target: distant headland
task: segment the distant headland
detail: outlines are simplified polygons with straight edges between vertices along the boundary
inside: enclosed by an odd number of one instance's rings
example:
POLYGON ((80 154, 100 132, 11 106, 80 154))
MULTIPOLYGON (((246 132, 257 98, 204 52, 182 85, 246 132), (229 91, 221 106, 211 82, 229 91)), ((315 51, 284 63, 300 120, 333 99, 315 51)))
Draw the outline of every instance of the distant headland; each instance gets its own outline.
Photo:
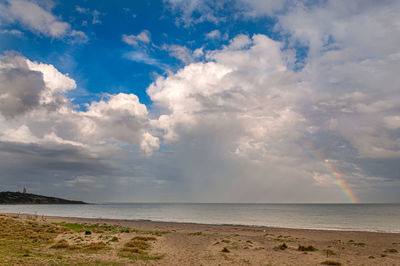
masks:
POLYGON ((87 204, 86 202, 80 201, 69 200, 60 198, 43 196, 24 192, 25 193, 17 192, 12 192, 6 191, 8 192, 0 192, 0 204, 87 204))

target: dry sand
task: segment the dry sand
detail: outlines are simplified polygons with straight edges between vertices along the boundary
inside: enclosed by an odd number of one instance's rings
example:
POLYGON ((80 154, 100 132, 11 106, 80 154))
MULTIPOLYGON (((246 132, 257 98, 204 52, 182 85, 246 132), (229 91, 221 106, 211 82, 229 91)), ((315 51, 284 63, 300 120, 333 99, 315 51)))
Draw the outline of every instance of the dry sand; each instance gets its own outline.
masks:
MULTIPOLYGON (((125 226, 145 231, 166 231, 171 232, 160 236, 152 243, 151 254, 166 254, 162 259, 142 263, 150 265, 319 265, 326 261, 342 263, 340 265, 400 265, 400 234, 390 233, 361 232, 345 231, 308 230, 273 228, 258 228, 242 226, 228 226, 182 223, 101 219, 47 217, 48 222, 96 223, 125 226), (298 251, 299 245, 306 246, 312 245, 318 250, 312 251, 298 251), (288 249, 281 250, 278 246, 285 243, 288 249), (229 252, 223 252, 224 247, 229 252)), ((122 245, 124 241, 128 241, 133 235, 125 234, 118 245, 122 245)), ((139 260, 135 264, 142 264, 139 260)))

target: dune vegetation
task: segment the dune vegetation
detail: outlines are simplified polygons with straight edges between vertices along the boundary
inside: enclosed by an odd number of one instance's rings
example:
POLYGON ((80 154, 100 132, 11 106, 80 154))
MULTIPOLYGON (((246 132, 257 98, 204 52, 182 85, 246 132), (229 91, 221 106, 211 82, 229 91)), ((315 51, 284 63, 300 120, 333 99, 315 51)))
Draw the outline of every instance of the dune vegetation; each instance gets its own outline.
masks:
POLYGON ((158 237, 167 232, 147 231, 142 231, 124 227, 101 224, 55 223, 50 223, 43 217, 34 216, 0 215, 0 265, 26 264, 33 265, 63 265, 67 264, 90 265, 96 264, 107 265, 124 265, 139 260, 156 260, 162 258, 164 254, 151 254, 152 243, 158 240, 158 237), (127 239, 128 243, 120 243, 123 239, 127 239), (132 248, 136 248, 137 252, 134 252, 132 248))

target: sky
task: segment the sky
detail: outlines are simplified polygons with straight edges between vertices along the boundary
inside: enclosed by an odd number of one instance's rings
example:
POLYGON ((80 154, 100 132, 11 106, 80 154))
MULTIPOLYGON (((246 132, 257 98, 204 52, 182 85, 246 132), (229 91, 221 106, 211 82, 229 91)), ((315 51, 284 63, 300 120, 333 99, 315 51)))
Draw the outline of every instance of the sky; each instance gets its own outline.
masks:
POLYGON ((27 187, 28 192, 94 202, 200 202, 341 203, 400 202, 400 16, 400 0, 322 0, 318 1, 258 0, 160 0, 156 1, 58 0, 0 0, 0 191, 17 191, 27 187))

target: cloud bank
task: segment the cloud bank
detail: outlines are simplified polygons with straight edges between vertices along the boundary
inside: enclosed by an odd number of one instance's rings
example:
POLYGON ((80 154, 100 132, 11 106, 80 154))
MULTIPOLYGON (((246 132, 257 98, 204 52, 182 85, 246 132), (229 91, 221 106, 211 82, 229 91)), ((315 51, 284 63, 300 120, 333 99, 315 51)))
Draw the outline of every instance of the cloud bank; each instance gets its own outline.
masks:
MULTIPOLYGON (((285 36, 280 42, 261 34, 239 34, 217 50, 204 51, 204 60, 196 61, 188 50, 177 46, 164 47, 187 65, 177 71, 158 78, 146 89, 153 105, 142 105, 136 95, 123 93, 109 95, 88 105, 86 111, 76 111, 64 93, 76 88, 75 81, 49 64, 34 62, 20 55, 7 54, 0 58, 0 154, 5 184, 30 182, 33 189, 74 190, 77 195, 84 190, 86 199, 98 199, 101 192, 103 200, 132 200, 286 202, 346 202, 347 198, 323 165, 328 165, 337 172, 361 201, 399 201, 400 117, 399 74, 400 65, 399 34, 399 1, 376 2, 372 1, 329 1, 308 5, 299 2, 289 8, 285 1, 235 1, 235 7, 245 7, 238 16, 245 20, 269 15, 277 19, 275 30, 285 36), (296 65, 296 45, 309 47, 302 68, 296 65), (309 151, 319 155, 320 163, 311 156, 309 151), (26 177, 26 170, 33 176, 26 177)), ((218 12, 223 5, 204 1, 164 1, 177 14, 184 27, 209 20, 218 25, 225 17, 218 12)), ((151 42, 149 32, 143 31, 137 35, 124 35, 122 40, 135 48, 151 42)), ((150 60, 131 53, 135 61, 150 60)))

